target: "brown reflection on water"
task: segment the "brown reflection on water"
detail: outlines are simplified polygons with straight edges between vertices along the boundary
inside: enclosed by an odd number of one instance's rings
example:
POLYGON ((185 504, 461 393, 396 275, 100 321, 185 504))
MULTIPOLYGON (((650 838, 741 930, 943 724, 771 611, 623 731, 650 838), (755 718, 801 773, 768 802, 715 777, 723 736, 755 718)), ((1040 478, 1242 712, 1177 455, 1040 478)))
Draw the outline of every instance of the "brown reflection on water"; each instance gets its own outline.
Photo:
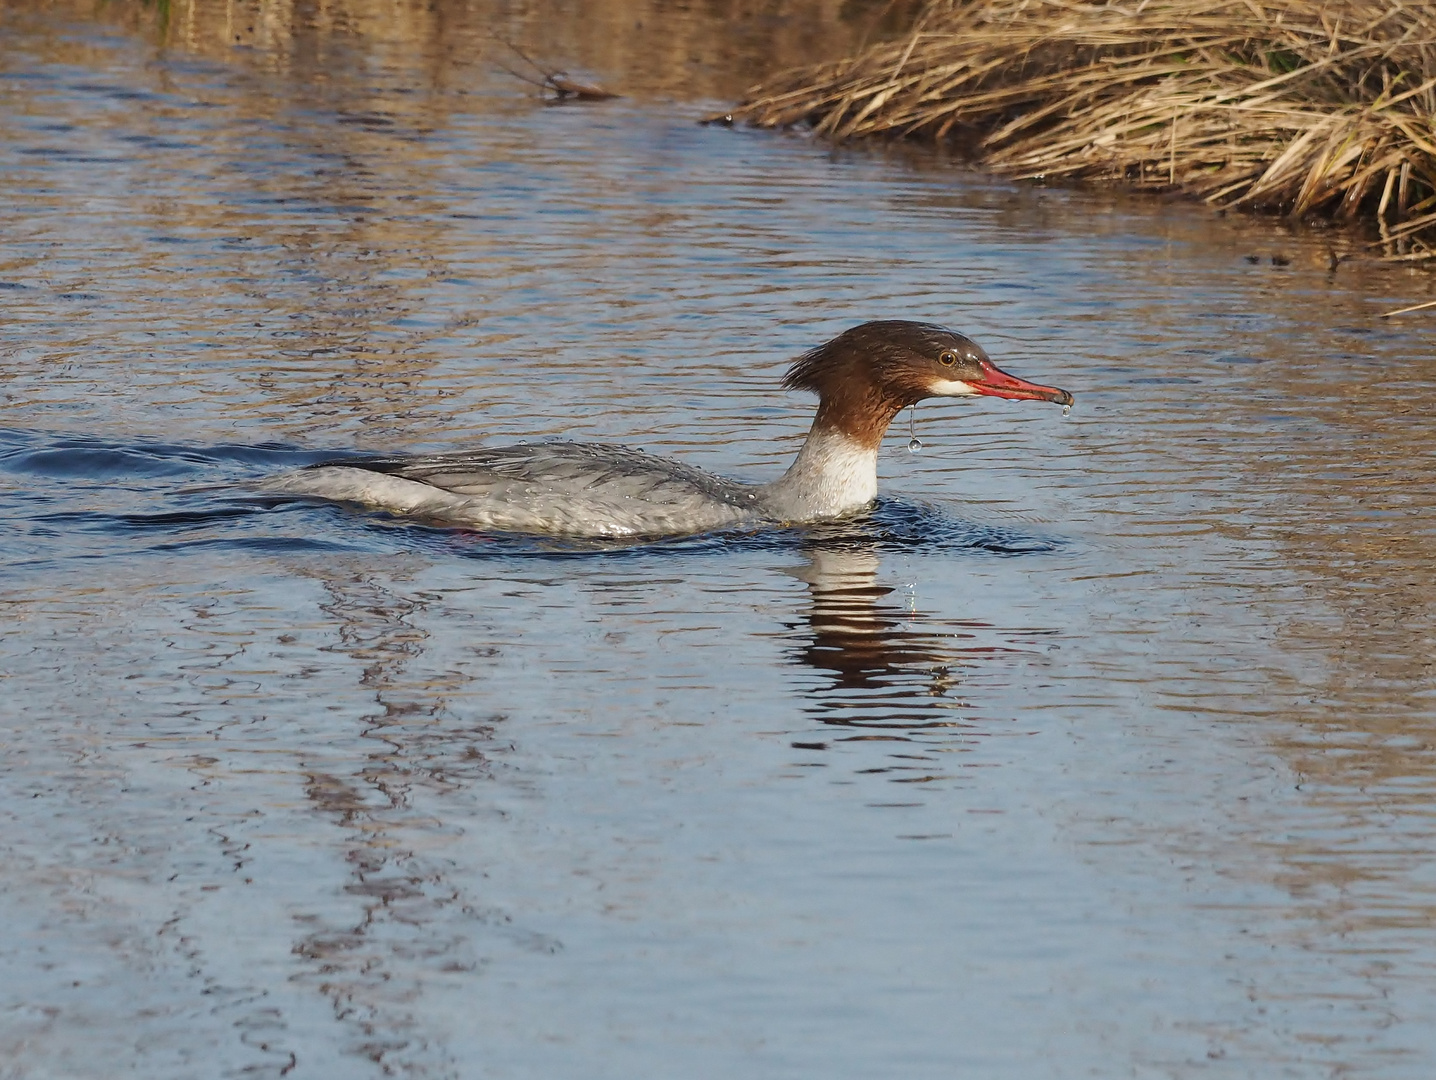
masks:
MULTIPOLYGON (((326 415, 307 435, 360 423, 374 445, 412 437, 416 415, 494 415, 483 371, 467 371, 461 385, 434 375, 458 354, 504 357, 515 330, 495 324, 565 291, 612 280, 616 273, 604 246, 578 246, 559 262, 542 245, 516 259, 511 204, 543 200, 530 177, 504 170, 532 150, 533 131, 495 125, 474 131, 475 115, 531 116, 528 91, 498 67, 514 60, 489 38, 498 32, 555 65, 582 64, 629 94, 727 98, 766 71, 844 50, 884 8, 813 0, 764 7, 608 4, 550 5, 224 3, 196 0, 158 6, 0 0, 0 19, 25 33, 26 54, 0 57, 7 66, 53 65, 42 83, 0 83, 26 173, 15 183, 25 193, 3 224, 20 240, 0 256, 0 276, 29 290, 13 298, 29 328, 24 351, 8 372, 39 370, 59 359, 79 362, 97 385, 148 377, 156 342, 182 360, 156 379, 155 400, 209 415, 207 373, 221 366, 244 389, 229 406, 271 416, 316 411, 326 415), (159 38, 165 50, 142 71, 143 86, 127 86, 95 36, 65 34, 65 19, 115 23, 159 38), (104 175, 82 192, 47 181, 75 154, 93 155, 104 175), (108 246, 102 266, 81 244, 55 251, 50 227, 60 220, 73 236, 101 235, 108 246), (53 318, 57 292, 70 318, 53 318)), ((663 209, 639 208, 623 229, 666 233, 663 209)), ((596 125, 624 123, 619 111, 581 113, 596 125)), ((76 393, 49 385, 37 389, 65 405, 76 393)), ((571 174, 581 186, 591 163, 575 158, 571 174)), ((613 181, 612 161, 597 169, 598 185, 613 181)), ((580 201, 561 193, 552 198, 556 211, 580 201)))
POLYGON ((1327 932, 1429 929, 1436 907, 1436 888, 1420 864, 1436 854, 1436 600, 1436 453, 1430 444, 1431 416, 1436 415, 1436 385, 1429 376, 1433 354, 1388 358, 1379 368, 1361 356, 1364 334, 1333 341, 1332 356, 1273 363, 1273 380, 1285 388, 1300 430, 1274 453, 1242 455, 1252 483, 1271 499, 1263 532, 1278 543, 1302 587, 1303 602, 1284 610, 1278 628, 1282 647, 1307 661, 1300 681, 1282 688, 1290 695, 1285 724, 1272 735, 1320 817, 1311 826, 1262 845, 1279 859, 1278 882, 1312 907, 1327 932))
POLYGON ((1162 539, 1160 573, 1186 576, 1192 625, 1183 647, 1208 649, 1212 680, 1190 682, 1166 707, 1189 716, 1194 708, 1253 729, 1275 751, 1307 812, 1273 829, 1268 821, 1244 822, 1235 806, 1223 850, 1239 834, 1254 856, 1252 875, 1278 886, 1294 899, 1292 933, 1326 943, 1336 935, 1430 928, 1436 893, 1426 868, 1436 846, 1436 510, 1430 416, 1436 415, 1435 349, 1394 347, 1409 329, 1378 318, 1401 275, 1360 264, 1326 272, 1323 238, 1253 226, 1252 248, 1292 253, 1291 269, 1240 278, 1225 312, 1214 298, 1204 349, 1195 345, 1166 294, 1142 310, 1160 368, 1188 386, 1170 392, 1137 368, 1103 386, 1113 425, 1127 445, 1104 444, 1107 470, 1133 452, 1150 464, 1143 477, 1114 473, 1104 510, 1117 522, 1113 532, 1162 539), (1255 640, 1276 645, 1268 665, 1237 670, 1255 640), (1226 553, 1209 564, 1202 534, 1220 536, 1226 553), (1132 509, 1156 492, 1167 505, 1140 518, 1132 509), (1161 423, 1133 423, 1138 412, 1158 413, 1161 423))
MULTIPOLYGON (((883 740, 940 743, 947 751, 971 746, 977 738, 1004 730, 1011 723, 985 717, 959 692, 963 680, 975 670, 989 668, 1003 657, 1031 653, 1032 648, 982 620, 945 620, 941 627, 931 626, 915 605, 903 607, 890 601, 897 587, 877 583, 882 560, 875 550, 813 546, 806 553, 807 563, 787 571, 807 584, 810 597, 802 643, 789 650, 790 663, 820 672, 826 682, 807 692, 804 712, 822 725, 874 733, 839 736, 839 741, 883 740)), ((896 754, 883 766, 862 769, 866 773, 894 773, 895 782, 915 783, 948 779, 937 759, 924 754, 896 754)))
POLYGON ((305 796, 344 836, 340 841, 351 877, 343 890, 362 905, 359 918, 341 923, 314 914, 302 918, 294 953, 308 962, 308 972, 298 978, 331 999, 335 1016, 352 1030, 352 1048, 391 1073, 454 1066, 450 1053, 427 1033, 428 1023, 414 1008, 428 980, 475 972, 483 963, 472 942, 474 927, 495 925, 526 948, 549 953, 557 946, 547 938, 508 933, 508 916, 478 906, 450 879, 454 864, 444 853, 457 828, 419 805, 429 796, 452 794, 472 782, 492 777, 494 757, 505 749, 498 734, 506 718, 495 714, 481 719, 449 709, 449 700, 472 682, 468 674, 430 670, 421 663, 428 634, 417 625, 427 605, 421 596, 405 595, 367 573, 337 573, 323 580, 330 599, 321 607, 337 630, 338 642, 324 649, 359 662, 359 685, 373 698, 373 710, 355 719, 364 751, 328 755, 318 746, 298 766, 305 796))
POLYGON ((592 73, 623 95, 730 100, 774 70, 847 54, 860 42, 899 32, 911 22, 916 0, 779 0, 775 3, 733 0, 697 5, 651 0, 571 0, 555 3, 504 2, 476 5, 459 0, 307 2, 303 0, 178 0, 152 5, 111 5, 82 0, 9 0, 0 10, 31 10, 112 21, 172 48, 227 61, 246 60, 264 74, 311 82, 321 94, 326 86, 366 81, 376 92, 370 109, 350 95, 344 97, 356 127, 378 129, 419 120, 434 97, 477 93, 477 85, 504 68, 529 71, 503 43, 512 41, 548 68, 592 73), (420 79, 399 98, 385 90, 398 69, 420 79))

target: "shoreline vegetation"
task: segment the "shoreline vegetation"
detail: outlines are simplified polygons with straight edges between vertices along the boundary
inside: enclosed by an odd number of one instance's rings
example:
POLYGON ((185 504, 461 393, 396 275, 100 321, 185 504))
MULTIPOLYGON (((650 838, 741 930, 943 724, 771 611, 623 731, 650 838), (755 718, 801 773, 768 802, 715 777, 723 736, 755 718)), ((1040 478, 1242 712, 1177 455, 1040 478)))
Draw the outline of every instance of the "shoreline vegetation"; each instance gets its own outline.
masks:
POLYGON ((753 88, 723 120, 773 129, 801 125, 834 142, 867 137, 905 137, 954 146, 979 165, 1014 178, 1115 185, 1200 198, 1215 207, 1375 225, 1374 251, 1386 259, 1436 264, 1436 5, 1395 0, 1108 0, 928 0, 906 36, 861 48, 849 59, 787 71, 753 88))

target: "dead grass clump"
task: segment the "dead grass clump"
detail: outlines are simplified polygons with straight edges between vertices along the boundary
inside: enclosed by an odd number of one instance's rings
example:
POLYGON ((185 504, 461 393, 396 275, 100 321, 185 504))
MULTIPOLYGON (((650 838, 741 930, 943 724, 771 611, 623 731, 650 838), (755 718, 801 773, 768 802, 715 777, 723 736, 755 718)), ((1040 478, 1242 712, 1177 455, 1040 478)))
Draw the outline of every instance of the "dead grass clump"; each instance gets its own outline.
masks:
POLYGON ((906 38, 873 46, 847 61, 788 72, 754 89, 732 115, 738 121, 770 127, 807 123, 834 141, 879 134, 959 141, 986 165, 1013 176, 1109 182, 1192 193, 1216 205, 1379 222, 1388 255, 1411 259, 1436 258, 1436 5, 1395 0, 1108 0, 931 0, 906 38))

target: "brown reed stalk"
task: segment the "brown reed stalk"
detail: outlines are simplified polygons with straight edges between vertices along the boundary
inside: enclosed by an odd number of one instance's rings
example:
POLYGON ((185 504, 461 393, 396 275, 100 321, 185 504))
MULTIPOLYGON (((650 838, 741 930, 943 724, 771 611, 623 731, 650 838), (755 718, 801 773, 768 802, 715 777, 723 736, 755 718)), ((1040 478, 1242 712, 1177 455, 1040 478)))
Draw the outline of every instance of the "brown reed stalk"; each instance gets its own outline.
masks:
POLYGON ((787 72, 755 88, 731 114, 735 120, 769 128, 805 124, 834 141, 887 134, 958 143, 985 165, 1011 176, 1105 182, 1189 193, 1220 206, 1380 222, 1387 255, 1411 260, 1436 259, 1436 4, 1391 0, 931 0, 905 38, 871 46, 848 60, 787 72))

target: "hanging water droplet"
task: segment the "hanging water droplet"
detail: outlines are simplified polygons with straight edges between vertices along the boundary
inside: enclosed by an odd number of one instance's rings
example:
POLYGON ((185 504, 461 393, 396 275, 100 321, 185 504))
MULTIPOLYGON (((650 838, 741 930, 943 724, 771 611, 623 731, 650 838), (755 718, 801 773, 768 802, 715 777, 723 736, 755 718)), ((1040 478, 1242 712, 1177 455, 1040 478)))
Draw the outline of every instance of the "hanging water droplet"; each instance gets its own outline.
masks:
POLYGON ((915 453, 924 447, 922 443, 917 437, 915 431, 915 405, 909 407, 910 440, 906 446, 910 453, 915 453))
POLYGON ((1063 405, 1062 414, 1064 417, 1070 414, 1072 407, 1070 404, 1063 405))
POLYGON ((915 453, 923 448, 922 442, 915 436, 912 436, 907 445, 909 452, 915 453))

